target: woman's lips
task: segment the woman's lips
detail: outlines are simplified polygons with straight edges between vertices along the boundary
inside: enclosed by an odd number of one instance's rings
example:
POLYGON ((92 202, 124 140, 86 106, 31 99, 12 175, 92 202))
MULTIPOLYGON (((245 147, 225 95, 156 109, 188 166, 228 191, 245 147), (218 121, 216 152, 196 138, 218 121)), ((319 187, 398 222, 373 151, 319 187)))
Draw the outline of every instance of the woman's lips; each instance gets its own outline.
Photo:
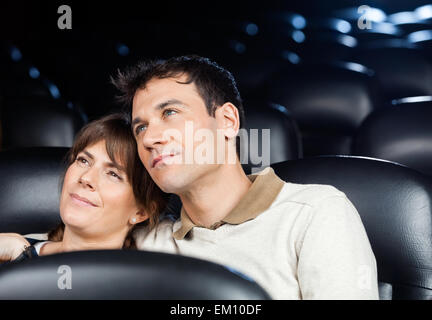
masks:
POLYGON ((87 206, 98 207, 98 206, 86 198, 84 197, 82 197, 74 193, 71 193, 70 195, 73 201, 78 204, 82 206, 87 206))

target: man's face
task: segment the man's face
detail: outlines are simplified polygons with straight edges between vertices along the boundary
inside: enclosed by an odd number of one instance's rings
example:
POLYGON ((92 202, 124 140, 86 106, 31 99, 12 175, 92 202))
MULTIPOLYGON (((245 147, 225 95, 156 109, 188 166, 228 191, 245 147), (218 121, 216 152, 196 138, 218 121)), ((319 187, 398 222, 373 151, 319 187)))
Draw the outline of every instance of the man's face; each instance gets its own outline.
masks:
MULTIPOLYGON (((209 115, 204 102, 198 92, 194 83, 184 84, 178 82, 185 82, 186 76, 176 78, 154 79, 148 82, 145 89, 138 90, 133 100, 132 117, 132 127, 137 143, 140 159, 157 185, 165 192, 180 194, 190 189, 195 181, 218 167, 214 160, 204 164, 196 159, 197 152, 206 148, 206 153, 215 147, 217 134, 218 122, 214 117, 209 115), (213 134, 213 138, 198 140, 194 139, 196 131, 213 134)), ((209 156, 214 159, 213 154, 209 156)))

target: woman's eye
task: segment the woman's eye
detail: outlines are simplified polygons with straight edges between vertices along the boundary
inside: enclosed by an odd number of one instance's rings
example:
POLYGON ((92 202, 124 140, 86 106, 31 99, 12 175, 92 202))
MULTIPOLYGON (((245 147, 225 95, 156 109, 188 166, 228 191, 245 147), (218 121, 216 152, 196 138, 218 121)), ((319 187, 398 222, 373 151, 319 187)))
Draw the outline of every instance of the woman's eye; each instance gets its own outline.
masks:
POLYGON ((172 109, 166 109, 165 111, 164 109, 163 116, 165 117, 173 115, 177 113, 177 111, 172 109))
POLYGON ((113 177, 118 178, 116 179, 122 180, 122 178, 117 174, 113 171, 109 171, 108 174, 113 177))
POLYGON ((81 165, 88 165, 88 161, 83 157, 77 157, 76 161, 81 165))

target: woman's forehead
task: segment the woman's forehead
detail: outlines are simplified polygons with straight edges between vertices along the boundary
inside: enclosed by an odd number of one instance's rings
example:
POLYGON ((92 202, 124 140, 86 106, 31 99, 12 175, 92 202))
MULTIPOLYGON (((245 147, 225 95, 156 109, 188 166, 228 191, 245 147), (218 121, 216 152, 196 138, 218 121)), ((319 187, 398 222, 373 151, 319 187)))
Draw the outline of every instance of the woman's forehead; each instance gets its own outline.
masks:
POLYGON ((126 148, 121 148, 118 143, 110 143, 109 140, 102 139, 100 140, 89 144, 80 151, 85 153, 89 156, 100 161, 108 162, 112 162, 118 166, 127 167, 127 155, 126 148))

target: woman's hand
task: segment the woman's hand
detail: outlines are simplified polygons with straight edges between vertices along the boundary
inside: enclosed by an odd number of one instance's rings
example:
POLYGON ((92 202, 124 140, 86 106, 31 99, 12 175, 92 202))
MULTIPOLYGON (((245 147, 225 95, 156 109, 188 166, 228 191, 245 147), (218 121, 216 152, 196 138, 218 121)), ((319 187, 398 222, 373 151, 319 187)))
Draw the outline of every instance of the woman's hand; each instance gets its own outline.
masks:
POLYGON ((24 251, 25 247, 30 246, 29 242, 25 238, 19 234, 15 233, 0 233, 0 262, 10 261, 15 259, 24 251))

